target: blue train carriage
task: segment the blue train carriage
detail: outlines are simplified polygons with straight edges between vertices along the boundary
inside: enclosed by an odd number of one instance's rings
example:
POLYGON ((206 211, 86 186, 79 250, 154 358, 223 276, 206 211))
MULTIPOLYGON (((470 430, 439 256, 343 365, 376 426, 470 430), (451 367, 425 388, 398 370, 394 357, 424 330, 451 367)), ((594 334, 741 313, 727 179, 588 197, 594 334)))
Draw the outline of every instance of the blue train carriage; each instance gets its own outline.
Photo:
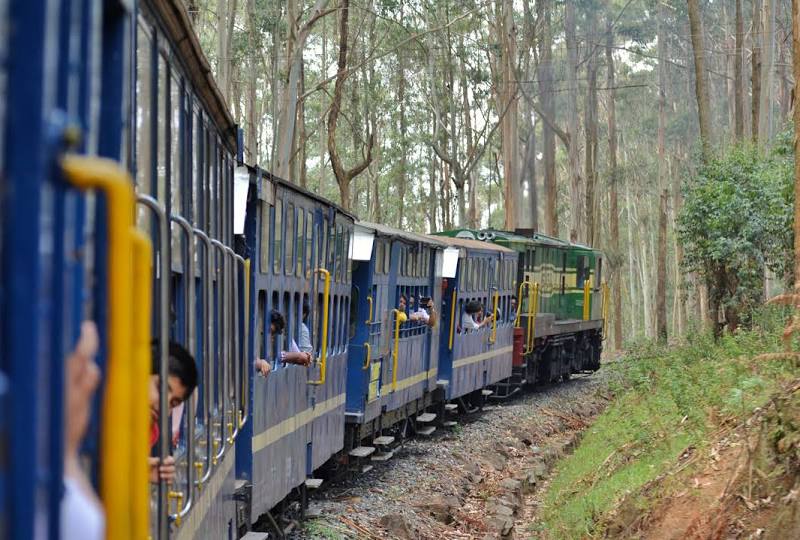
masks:
POLYGON ((436 236, 449 246, 444 255, 442 317, 440 332, 438 385, 443 389, 446 400, 458 400, 461 407, 468 410, 483 403, 485 397, 493 392, 486 388, 512 376, 514 315, 512 305, 517 267, 517 253, 502 246, 482 241, 454 237, 436 236), (494 315, 493 322, 476 330, 468 329, 462 323, 466 314, 465 308, 470 301, 477 301, 482 305, 485 313, 494 315))
POLYGON ((148 422, 146 388, 149 370, 150 310, 134 304, 135 297, 149 297, 149 241, 133 229, 134 204, 131 179, 121 162, 129 110, 121 96, 129 91, 124 61, 129 54, 129 30, 132 16, 128 5, 107 9, 108 3, 31 0, 0 3, 0 352, 0 538, 26 540, 36 537, 59 538, 64 456, 64 363, 78 338, 82 319, 94 319, 100 333, 99 365, 104 375, 96 398, 103 411, 95 410, 81 456, 93 478, 105 509, 108 536, 121 539, 146 537, 148 528, 147 435, 148 422))
MULTIPOLYGON (((381 447, 390 447, 395 434, 402 436, 411 431, 429 434, 435 429, 423 411, 433 402, 438 370, 439 324, 441 305, 441 274, 443 250, 447 245, 437 238, 402 231, 375 223, 357 222, 353 247, 352 309, 350 313, 350 329, 346 413, 348 430, 346 444, 351 459, 344 461, 356 462, 375 450, 374 441, 381 447), (429 299, 433 302, 434 310, 420 309, 420 301, 429 299), (400 304, 401 295, 405 300, 405 307, 400 304), (368 438, 363 447, 360 442, 368 438)), ((388 452, 378 452, 375 457, 388 456, 388 452)))
POLYGON ((247 521, 254 522, 291 494, 305 495, 305 488, 319 485, 313 473, 343 447, 348 330, 351 270, 349 255, 355 218, 328 201, 263 171, 250 168, 242 253, 254 261, 251 271, 252 291, 250 307, 255 316, 251 320, 249 347, 252 359, 264 359, 270 362, 272 372, 266 377, 253 377, 250 389, 252 420, 244 429, 238 452, 237 470, 242 498, 250 501, 251 515, 247 521), (309 332, 314 363, 310 368, 280 363, 280 352, 289 350, 292 340, 301 346, 302 324, 309 332), (279 336, 270 334, 270 314, 275 309, 286 319, 287 330, 279 336), (304 321, 304 303, 309 313, 304 321))
MULTIPOLYGON (((178 473, 177 481, 168 487, 163 481, 152 492, 151 538, 230 538, 236 527, 235 481, 237 437, 249 417, 246 389, 249 372, 244 346, 248 312, 245 300, 249 283, 244 279, 248 262, 234 251, 233 193, 238 131, 216 86, 183 3, 176 0, 146 0, 138 3, 131 63, 135 75, 131 90, 132 116, 129 122, 128 163, 136 178, 138 227, 151 235, 157 248, 153 256, 154 290, 154 334, 163 344, 169 340, 181 343, 195 357, 200 377, 198 389, 184 406, 167 416, 166 377, 161 376, 160 438, 154 455, 175 454, 178 473)), ((161 347, 162 376, 166 371, 167 347, 161 347)))

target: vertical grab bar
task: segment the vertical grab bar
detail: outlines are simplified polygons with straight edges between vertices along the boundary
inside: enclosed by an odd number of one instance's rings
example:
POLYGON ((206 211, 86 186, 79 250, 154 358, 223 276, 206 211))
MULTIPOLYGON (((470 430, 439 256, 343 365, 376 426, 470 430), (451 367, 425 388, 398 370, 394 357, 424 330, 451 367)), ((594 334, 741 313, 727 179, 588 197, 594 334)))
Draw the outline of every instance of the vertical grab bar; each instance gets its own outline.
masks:
POLYGON ((232 399, 231 417, 229 424, 229 444, 233 444, 238 435, 241 415, 240 402, 240 364, 239 311, 239 295, 237 261, 235 252, 230 247, 226 247, 229 265, 229 274, 228 285, 229 293, 228 308, 229 339, 228 349, 230 361, 228 365, 232 373, 232 380, 230 386, 233 392, 232 399))
POLYGON ((326 377, 327 351, 328 337, 329 309, 330 284, 331 280, 330 272, 327 269, 321 268, 317 268, 314 274, 322 274, 324 279, 323 306, 323 312, 320 361, 320 380, 308 381, 308 384, 317 385, 324 385, 326 377))
POLYGON ((372 323, 373 313, 373 299, 371 295, 366 297, 366 299, 369 305, 369 311, 368 318, 364 324, 368 325, 372 323))
MULTIPOLYGON (((132 419, 135 433, 146 433, 149 428, 150 418, 148 401, 149 389, 149 380, 152 362, 151 355, 152 265, 153 256, 152 245, 148 237, 139 231, 133 231, 134 271, 134 295, 136 310, 133 328, 133 353, 135 357, 132 389, 134 393, 132 401, 133 408, 132 419)), ((144 437, 135 437, 132 442, 133 460, 131 465, 132 485, 132 538, 145 538, 149 533, 150 484, 149 479, 149 464, 146 458, 149 454, 149 443, 144 437), (145 513, 137 512, 139 508, 145 508, 145 513)))
POLYGON ((217 287, 218 295, 217 308, 222 313, 219 317, 220 325, 219 339, 215 343, 219 359, 219 364, 214 376, 219 378, 216 385, 216 397, 220 406, 219 419, 220 438, 218 451, 212 451, 212 462, 216 465, 224 455, 227 448, 227 439, 225 435, 226 421, 226 398, 225 400, 227 382, 225 364, 226 366, 226 356, 223 351, 227 343, 227 294, 225 286, 228 274, 227 269, 227 259, 224 245, 219 240, 211 239, 211 243, 221 258, 213 260, 221 262, 217 276, 217 287))
MULTIPOLYGON (((163 461, 171 452, 171 421, 168 405, 168 382, 169 342, 169 275, 170 271, 167 250, 169 243, 169 231, 167 214, 156 199, 149 195, 141 194, 137 197, 137 203, 150 210, 156 217, 158 241, 157 258, 157 263, 154 267, 156 271, 158 291, 158 302, 157 311, 158 315, 159 393, 159 459, 163 461)), ((169 529, 168 502, 169 487, 165 480, 159 480, 158 485, 158 508, 157 525, 158 537, 164 539, 168 538, 169 529)))
POLYGON ((454 336, 455 322, 455 312, 456 306, 457 292, 455 288, 452 293, 451 300, 451 318, 450 322, 449 345, 449 351, 453 349, 454 336))
MULTIPOLYGON (((196 315, 194 261, 194 245, 193 228, 187 220, 180 216, 171 216, 171 221, 177 225, 182 232, 186 243, 185 256, 185 293, 186 313, 185 311, 187 349, 194 360, 196 356, 196 315)), ((187 489, 183 505, 170 517, 179 527, 183 517, 187 515, 193 505, 194 475, 194 450, 195 428, 195 415, 198 392, 194 391, 190 397, 184 409, 186 413, 187 431, 186 441, 187 489)))
POLYGON ((394 316, 395 323, 394 342, 392 355, 393 357, 392 380, 392 392, 396 391, 397 381, 398 362, 399 350, 399 342, 400 320, 399 315, 401 312, 397 309, 393 309, 392 312, 394 316))
POLYGON ((518 329, 520 326, 521 313, 522 301, 522 292, 524 287, 530 288, 531 284, 529 280, 525 280, 520 283, 518 287, 517 304, 517 308, 514 325, 518 329))
POLYGON ((496 342, 497 324, 497 317, 499 298, 499 292, 495 287, 495 292, 493 300, 493 311, 492 330, 491 337, 489 341, 490 344, 494 344, 496 342))
POLYGON ((211 429, 211 416, 210 411, 212 386, 210 383, 212 366, 210 361, 211 353, 211 337, 213 330, 211 298, 211 273, 212 269, 211 258, 212 247, 210 239, 202 230, 195 228, 192 233, 204 244, 203 254, 205 262, 202 281, 203 305, 205 328, 203 335, 203 357, 204 371, 203 380, 204 394, 203 398, 204 408, 204 425, 206 432, 206 458, 207 463, 205 472, 202 471, 203 464, 199 461, 193 462, 198 477, 196 484, 198 490, 202 489, 202 485, 209 480, 212 470, 212 443, 213 437, 211 429))
POLYGON ((590 317, 590 279, 586 279, 584 283, 583 300, 583 320, 588 321, 590 317))
POLYGON ((150 368, 150 322, 149 297, 150 275, 145 273, 143 281, 134 280, 135 273, 149 260, 150 240, 135 230, 134 219, 135 203, 132 178, 116 161, 96 157, 65 155, 60 164, 67 181, 79 190, 96 189, 104 194, 107 207, 108 244, 106 261, 108 272, 108 327, 106 333, 107 360, 100 437, 101 459, 99 465, 100 492, 106 513, 107 537, 119 539, 143 537, 149 528, 149 481, 147 477, 147 416, 146 389, 150 368), (144 295, 136 314, 131 309, 137 292, 144 295))
MULTIPOLYGON (((242 265, 243 283, 244 292, 242 301, 243 307, 242 312, 243 316, 242 323, 242 344, 240 348, 240 361, 241 379, 240 396, 241 400, 240 407, 240 411, 238 419, 239 429, 243 427, 247 421, 249 416, 249 368, 251 364, 248 362, 249 358, 249 327, 250 287, 249 275, 250 263, 250 259, 245 259, 239 255, 235 255, 236 260, 242 265)), ((237 326, 237 336, 238 334, 238 324, 237 326)))
POLYGON ((534 346, 535 320, 538 313, 539 283, 535 282, 532 287, 529 287, 530 297, 529 302, 528 325, 527 353, 533 352, 534 346))

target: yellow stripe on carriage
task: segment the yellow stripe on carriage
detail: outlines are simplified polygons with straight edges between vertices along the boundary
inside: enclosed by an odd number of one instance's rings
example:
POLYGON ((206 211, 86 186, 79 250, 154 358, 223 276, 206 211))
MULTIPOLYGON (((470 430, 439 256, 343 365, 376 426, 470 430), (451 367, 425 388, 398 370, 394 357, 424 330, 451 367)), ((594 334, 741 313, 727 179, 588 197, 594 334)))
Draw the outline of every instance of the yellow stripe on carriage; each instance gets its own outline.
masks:
POLYGON ((316 419, 344 405, 346 396, 342 393, 321 403, 317 404, 314 408, 308 408, 293 416, 282 421, 276 425, 269 428, 254 436, 252 442, 252 451, 254 454, 269 446, 289 434, 297 430, 316 419))
POLYGON ((457 360, 453 362, 453 369, 461 368, 462 367, 485 360, 491 359, 501 355, 513 353, 513 346, 508 346, 500 349, 489 351, 457 360))

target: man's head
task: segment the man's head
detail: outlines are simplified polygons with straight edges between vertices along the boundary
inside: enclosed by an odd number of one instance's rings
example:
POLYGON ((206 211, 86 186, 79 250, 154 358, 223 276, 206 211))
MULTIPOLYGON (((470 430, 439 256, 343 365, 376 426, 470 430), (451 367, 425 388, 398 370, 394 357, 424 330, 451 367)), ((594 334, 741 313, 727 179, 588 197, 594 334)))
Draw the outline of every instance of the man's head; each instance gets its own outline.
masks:
POLYGON ((410 295, 408 301, 408 303, 409 307, 413 309, 416 303, 416 300, 414 295, 410 295))
POLYGON ((308 301, 304 299, 302 307, 302 318, 304 321, 307 320, 310 310, 310 306, 308 301))
POLYGON ((286 325, 285 320, 283 316, 280 312, 276 310, 272 310, 270 316, 270 332, 273 336, 277 335, 282 334, 284 330, 286 325))
POLYGON ((474 316, 478 315, 481 310, 482 312, 482 305, 480 302, 474 300, 466 303, 465 308, 466 313, 474 316))
POLYGON ((407 299, 405 295, 401 294, 399 298, 398 305, 398 309, 401 311, 405 311, 407 304, 407 299))
MULTIPOLYGON (((177 343, 171 342, 168 345, 169 351, 167 369, 167 384, 168 392, 167 399, 168 409, 172 410, 189 397, 197 386, 198 378, 198 372, 194 359, 186 349, 177 343)), ((150 384, 150 408, 153 419, 157 420, 160 407, 159 391, 160 383, 160 344, 155 340, 152 345, 152 358, 150 384)))

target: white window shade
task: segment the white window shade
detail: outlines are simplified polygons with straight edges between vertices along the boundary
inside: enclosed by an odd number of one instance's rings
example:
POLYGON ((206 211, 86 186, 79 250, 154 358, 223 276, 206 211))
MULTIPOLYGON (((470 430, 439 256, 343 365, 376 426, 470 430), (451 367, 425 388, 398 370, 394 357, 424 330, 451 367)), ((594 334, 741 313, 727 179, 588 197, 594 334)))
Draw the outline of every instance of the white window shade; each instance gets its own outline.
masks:
POLYGON ((353 240, 350 245, 350 251, 349 256, 351 260, 364 261, 369 261, 372 256, 372 251, 374 240, 374 234, 366 230, 357 228, 354 231, 353 240))
POLYGON ((249 186, 249 170, 245 167, 236 167, 234 171, 234 196, 233 200, 234 214, 234 234, 244 234, 248 190, 249 186))
POLYGON ((457 267, 459 256, 459 249, 455 248, 446 248, 443 253, 442 277, 451 279, 456 277, 457 267))

